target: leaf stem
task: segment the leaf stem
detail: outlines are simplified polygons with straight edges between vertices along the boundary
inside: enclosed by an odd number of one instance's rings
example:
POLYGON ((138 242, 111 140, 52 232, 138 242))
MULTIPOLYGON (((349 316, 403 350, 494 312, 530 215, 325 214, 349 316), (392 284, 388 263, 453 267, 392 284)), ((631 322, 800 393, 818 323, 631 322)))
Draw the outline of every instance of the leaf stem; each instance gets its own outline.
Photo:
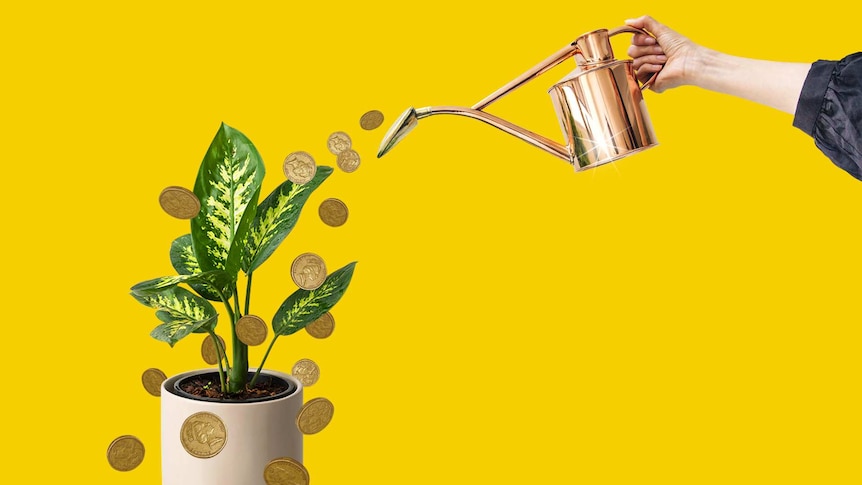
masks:
POLYGON ((217 351, 218 358, 219 374, 220 382, 222 393, 226 389, 225 376, 225 372, 222 365, 222 357, 224 356, 226 363, 226 355, 223 354, 220 344, 220 342, 217 336, 214 331, 208 331, 209 334, 214 344, 217 351))
POLYGON ((247 276, 247 285, 245 297, 245 309, 244 313, 247 315, 249 314, 250 304, 250 299, 252 284, 252 276, 253 272, 249 272, 247 276))
MULTIPOLYGON (((235 284, 233 289, 234 305, 234 309, 235 307, 237 313, 237 317, 241 317, 244 313, 240 313, 240 304, 237 286, 235 284)), ((247 314, 247 309, 246 312, 247 314)))
POLYGON ((276 341, 279 336, 277 333, 273 338, 264 355, 262 360, 255 373, 248 387, 253 387, 260 373, 263 368, 267 358, 276 341))

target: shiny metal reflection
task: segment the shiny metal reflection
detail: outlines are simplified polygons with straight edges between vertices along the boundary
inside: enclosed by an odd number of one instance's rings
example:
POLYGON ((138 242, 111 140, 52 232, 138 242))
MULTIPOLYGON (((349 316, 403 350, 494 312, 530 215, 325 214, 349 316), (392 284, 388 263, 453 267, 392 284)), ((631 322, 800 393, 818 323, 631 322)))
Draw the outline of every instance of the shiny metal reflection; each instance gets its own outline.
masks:
POLYGON ((659 73, 655 73, 644 85, 639 85, 630 60, 619 61, 614 58, 609 38, 620 33, 649 34, 642 30, 627 26, 610 29, 601 29, 586 33, 471 107, 439 106, 416 109, 408 108, 389 129, 381 143, 377 158, 385 154, 415 127, 419 119, 436 114, 453 114, 480 120, 571 163, 578 171, 604 164, 658 144, 642 97, 642 90, 650 86, 659 73), (490 104, 527 82, 546 72, 570 57, 578 59, 578 68, 567 77, 550 88, 549 92, 566 142, 566 146, 483 111, 490 104))

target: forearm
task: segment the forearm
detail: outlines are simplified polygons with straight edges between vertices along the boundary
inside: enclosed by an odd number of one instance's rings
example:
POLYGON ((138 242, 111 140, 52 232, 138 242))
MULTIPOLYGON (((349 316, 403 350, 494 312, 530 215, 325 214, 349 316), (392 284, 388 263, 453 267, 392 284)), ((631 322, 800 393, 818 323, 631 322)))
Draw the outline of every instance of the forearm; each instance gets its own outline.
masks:
POLYGON ((732 56, 701 47, 691 66, 685 66, 690 78, 689 83, 706 89, 739 97, 778 109, 790 114, 794 114, 800 94, 811 64, 780 62, 750 59, 732 56))

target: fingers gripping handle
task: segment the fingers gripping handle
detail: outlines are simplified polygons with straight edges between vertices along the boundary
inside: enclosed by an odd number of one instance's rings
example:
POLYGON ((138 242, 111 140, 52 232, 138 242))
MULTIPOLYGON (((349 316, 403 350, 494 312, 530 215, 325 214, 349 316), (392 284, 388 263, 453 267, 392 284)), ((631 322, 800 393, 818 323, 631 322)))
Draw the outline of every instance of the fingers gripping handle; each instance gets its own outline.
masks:
MULTIPOLYGON (((634 27, 626 25, 611 29, 607 32, 609 37, 619 34, 623 33, 640 34, 647 35, 655 38, 655 36, 644 30, 634 27)), ((660 73, 664 66, 662 66, 658 71, 654 73, 646 82, 641 85, 641 90, 649 88, 655 81, 659 73, 660 73)))

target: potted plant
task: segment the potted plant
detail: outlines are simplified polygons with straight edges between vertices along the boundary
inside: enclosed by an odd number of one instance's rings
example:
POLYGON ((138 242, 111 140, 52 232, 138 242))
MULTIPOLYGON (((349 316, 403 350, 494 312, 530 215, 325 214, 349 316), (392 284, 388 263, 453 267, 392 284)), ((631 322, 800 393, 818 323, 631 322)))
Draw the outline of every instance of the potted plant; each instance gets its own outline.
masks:
POLYGON ((179 217, 190 218, 190 233, 174 239, 170 249, 171 264, 179 274, 147 280, 131 287, 132 297, 154 310, 161 323, 151 332, 151 336, 172 346, 190 334, 207 334, 215 346, 218 368, 194 370, 167 378, 161 386, 162 414, 162 484, 264 484, 264 470, 269 463, 272 473, 293 473, 285 468, 302 462, 302 432, 316 432, 298 428, 303 412, 313 428, 332 415, 331 402, 302 403, 302 383, 291 375, 263 368, 277 339, 297 332, 324 315, 340 300, 352 279, 354 261, 327 275, 316 273, 318 281, 307 282, 285 299, 270 321, 273 336, 259 366, 249 367, 248 346, 265 339, 268 331, 261 318, 251 313, 252 279, 254 272, 269 258, 293 228, 308 197, 332 172, 332 167, 312 167, 304 183, 283 182, 258 204, 265 171, 263 161, 251 141, 238 131, 222 123, 200 165, 193 192, 174 187, 162 205, 181 209, 179 217), (224 340, 216 333, 217 329, 227 334, 224 340), (230 342, 230 357, 223 341, 230 342))

